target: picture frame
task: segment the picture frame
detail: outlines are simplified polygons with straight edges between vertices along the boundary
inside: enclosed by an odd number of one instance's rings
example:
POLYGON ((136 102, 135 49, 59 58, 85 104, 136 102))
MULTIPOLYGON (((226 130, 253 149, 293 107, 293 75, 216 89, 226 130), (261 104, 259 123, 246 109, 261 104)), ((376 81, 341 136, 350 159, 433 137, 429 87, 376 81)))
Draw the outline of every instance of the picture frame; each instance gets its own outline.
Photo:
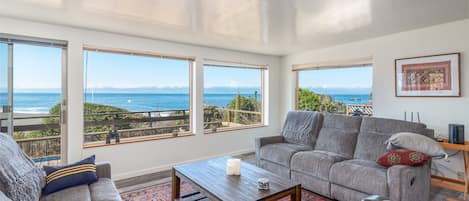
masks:
POLYGON ((395 97, 461 97, 460 81, 460 53, 450 53, 446 54, 432 55, 416 57, 395 59, 395 97))

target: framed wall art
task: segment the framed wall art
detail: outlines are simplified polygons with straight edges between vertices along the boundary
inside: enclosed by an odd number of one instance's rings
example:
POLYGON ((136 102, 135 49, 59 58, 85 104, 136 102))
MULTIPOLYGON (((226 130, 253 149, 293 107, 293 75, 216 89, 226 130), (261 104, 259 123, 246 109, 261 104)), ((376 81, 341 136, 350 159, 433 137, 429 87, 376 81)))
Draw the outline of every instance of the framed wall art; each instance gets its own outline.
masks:
POLYGON ((395 59, 395 92, 397 97, 460 97, 460 53, 452 53, 448 54, 434 55, 409 58, 395 59))

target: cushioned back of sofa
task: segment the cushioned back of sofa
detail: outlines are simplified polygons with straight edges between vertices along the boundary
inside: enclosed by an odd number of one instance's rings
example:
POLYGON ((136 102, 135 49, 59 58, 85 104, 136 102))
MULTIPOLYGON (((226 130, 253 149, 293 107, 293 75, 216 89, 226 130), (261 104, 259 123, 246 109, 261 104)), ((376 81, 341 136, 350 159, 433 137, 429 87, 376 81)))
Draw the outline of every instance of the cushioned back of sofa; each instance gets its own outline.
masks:
POLYGON ((410 132, 423 134, 427 132, 426 126, 424 124, 416 123, 406 121, 391 119, 380 118, 370 117, 364 117, 361 126, 354 155, 354 158, 358 159, 371 160, 375 161, 380 156, 386 152, 386 147, 385 143, 388 138, 393 134, 400 132, 410 132))
POLYGON ((315 146, 315 150, 319 150, 333 152, 341 155, 347 158, 352 158, 354 153, 357 138, 361 124, 361 117, 357 117, 341 115, 333 114, 324 114, 324 118, 322 127, 320 131, 318 139, 315 146))
POLYGON ((322 124, 323 116, 322 114, 317 112, 301 111, 289 111, 282 131, 282 134, 287 142, 292 143, 306 145, 313 147, 315 143, 320 129, 322 124))

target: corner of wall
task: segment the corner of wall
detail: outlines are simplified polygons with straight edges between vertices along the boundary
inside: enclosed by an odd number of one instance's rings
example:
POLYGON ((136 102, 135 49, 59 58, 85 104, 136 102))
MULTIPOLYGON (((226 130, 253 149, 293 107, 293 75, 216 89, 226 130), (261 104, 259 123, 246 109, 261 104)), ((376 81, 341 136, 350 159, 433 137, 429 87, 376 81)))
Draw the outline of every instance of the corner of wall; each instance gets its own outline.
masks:
MULTIPOLYGON (((279 88, 278 88, 281 95, 281 97, 279 101, 279 113, 278 117, 279 117, 278 121, 279 125, 283 125, 284 117, 285 117, 287 112, 292 108, 290 99, 291 95, 290 96, 292 84, 291 83, 293 79, 291 71, 291 65, 288 61, 289 59, 289 55, 284 55, 279 57, 280 69, 279 68, 280 75, 279 84, 280 82, 279 88)), ((278 128, 281 129, 281 126, 278 128)))

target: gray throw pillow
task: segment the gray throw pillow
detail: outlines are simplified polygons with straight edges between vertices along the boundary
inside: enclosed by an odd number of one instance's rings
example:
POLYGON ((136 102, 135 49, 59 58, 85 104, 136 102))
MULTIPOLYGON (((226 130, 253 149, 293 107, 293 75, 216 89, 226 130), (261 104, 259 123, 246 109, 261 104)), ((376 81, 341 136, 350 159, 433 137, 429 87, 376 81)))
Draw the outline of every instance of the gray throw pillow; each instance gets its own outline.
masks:
POLYGON ((400 148, 417 151, 426 154, 430 156, 445 156, 447 155, 442 146, 438 142, 433 139, 420 134, 413 133, 407 132, 401 132, 392 135, 387 141, 387 150, 391 150, 395 148, 400 148))
POLYGON ((41 190, 44 185, 44 181, 45 175, 41 168, 37 167, 24 153, 17 144, 10 136, 0 133, 0 191, 2 191, 6 197, 12 200, 31 201, 35 201, 39 200, 41 194, 41 190))

